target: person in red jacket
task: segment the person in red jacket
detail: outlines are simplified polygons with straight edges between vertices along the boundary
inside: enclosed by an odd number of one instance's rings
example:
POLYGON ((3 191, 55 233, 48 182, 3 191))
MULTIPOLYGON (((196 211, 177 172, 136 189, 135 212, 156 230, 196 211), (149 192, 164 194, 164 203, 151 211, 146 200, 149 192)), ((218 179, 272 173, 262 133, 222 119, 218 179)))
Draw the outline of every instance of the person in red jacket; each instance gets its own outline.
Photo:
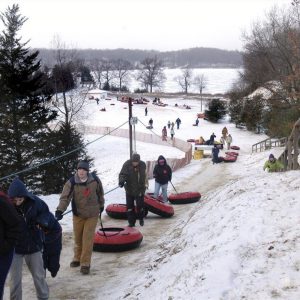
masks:
POLYGON ((172 177, 172 171, 169 165, 168 165, 164 156, 160 155, 158 158, 157 163, 154 168, 153 172, 153 176, 155 179, 155 185, 154 198, 157 198, 159 193, 160 187, 162 190, 163 202, 167 203, 168 201, 167 194, 168 182, 171 181, 172 177))
POLYGON ((0 191, 0 300, 4 299, 3 298, 4 288, 6 278, 10 268, 13 258, 15 244, 18 239, 20 235, 20 220, 12 204, 10 203, 6 194, 0 191))

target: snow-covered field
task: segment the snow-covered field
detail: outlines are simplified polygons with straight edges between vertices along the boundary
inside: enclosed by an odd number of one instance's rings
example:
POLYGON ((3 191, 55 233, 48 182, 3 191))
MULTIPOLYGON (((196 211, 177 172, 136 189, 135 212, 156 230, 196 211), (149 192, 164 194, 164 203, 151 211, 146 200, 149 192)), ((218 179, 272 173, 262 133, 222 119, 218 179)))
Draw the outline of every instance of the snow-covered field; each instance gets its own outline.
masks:
MULTIPOLYGON (((148 104, 148 117, 144 115, 144 105, 133 105, 133 115, 138 117, 146 125, 151 116, 154 121, 154 130, 159 136, 163 126, 179 117, 182 121, 181 128, 175 131, 175 137, 184 140, 201 136, 207 139, 213 131, 220 138, 222 129, 225 125, 233 137, 233 144, 241 147, 240 154, 236 163, 225 163, 213 165, 210 159, 194 160, 186 167, 173 173, 172 182, 178 191, 199 191, 203 196, 198 203, 174 206, 175 214, 173 218, 163 219, 150 213, 145 220, 145 227, 137 227, 145 236, 140 248, 122 253, 93 253, 91 275, 82 276, 77 269, 69 269, 69 263, 72 258, 71 214, 66 215, 61 222, 64 230, 64 244, 61 260, 61 270, 56 278, 47 277, 51 299, 163 299, 260 300, 277 299, 296 300, 300 299, 300 206, 299 202, 300 182, 300 171, 293 171, 282 173, 267 173, 262 170, 263 163, 268 157, 270 151, 251 154, 251 145, 267 137, 238 129, 226 119, 218 124, 212 124, 201 119, 198 127, 192 126, 200 109, 200 102, 193 100, 178 99, 160 99, 170 105, 164 108, 148 104), (191 110, 182 109, 182 104, 191 105, 191 110)), ((127 140, 108 136, 88 146, 89 154, 95 157, 95 166, 102 181, 106 192, 117 186, 120 168, 129 155, 129 145, 127 140)), ((126 104, 118 102, 113 98, 109 101, 103 101, 97 106, 94 100, 86 106, 86 117, 81 121, 87 125, 116 127, 128 119, 126 104), (99 111, 106 106, 106 112, 99 111)), ((181 157, 183 153, 174 148, 137 142, 137 149, 143 160, 156 159, 160 153, 168 157, 181 157)), ((25 267, 23 285, 24 299, 34 299, 35 295, 31 277, 25 267)), ((106 195, 106 204, 125 202, 124 190, 119 188, 106 195)), ((114 220, 105 215, 103 219, 104 226, 126 226, 126 220, 114 220)), ((58 202, 59 195, 50 195, 43 198, 54 212, 58 202)), ((137 131, 150 132, 139 122, 136 127, 137 131)), ((100 136, 88 135, 85 140, 90 141, 100 136)), ((278 157, 282 149, 271 150, 278 157)), ((150 181, 149 191, 153 190, 154 182, 150 181)), ((8 299, 8 287, 5 293, 4 299, 8 299)), ((170 184, 168 192, 174 192, 170 184)))

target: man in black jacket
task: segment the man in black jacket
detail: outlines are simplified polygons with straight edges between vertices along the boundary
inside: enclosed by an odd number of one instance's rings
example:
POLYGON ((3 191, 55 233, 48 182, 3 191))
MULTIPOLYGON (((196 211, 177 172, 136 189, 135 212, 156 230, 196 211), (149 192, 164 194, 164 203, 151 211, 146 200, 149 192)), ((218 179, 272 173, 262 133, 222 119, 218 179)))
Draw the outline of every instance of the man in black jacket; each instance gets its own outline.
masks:
POLYGON ((169 202, 168 201, 167 195, 168 181, 171 181, 172 177, 172 171, 170 167, 166 162, 166 159, 161 154, 158 158, 157 163, 154 168, 153 172, 153 176, 155 179, 155 185, 154 198, 157 198, 159 193, 160 187, 162 190, 163 202, 165 203, 169 202))
POLYGON ((0 300, 4 299, 3 298, 4 288, 5 281, 11 265, 13 257, 14 249, 16 242, 20 235, 20 221, 18 216, 14 208, 4 193, 0 191, 0 300))
POLYGON ((140 160, 140 155, 136 153, 132 154, 132 158, 124 163, 119 175, 119 187, 125 187, 126 195, 126 201, 128 222, 130 227, 134 227, 137 217, 142 227, 144 224, 144 197, 145 191, 148 187, 148 180, 146 170, 146 163, 140 160), (136 202, 136 207, 137 213, 135 210, 135 200, 136 202))

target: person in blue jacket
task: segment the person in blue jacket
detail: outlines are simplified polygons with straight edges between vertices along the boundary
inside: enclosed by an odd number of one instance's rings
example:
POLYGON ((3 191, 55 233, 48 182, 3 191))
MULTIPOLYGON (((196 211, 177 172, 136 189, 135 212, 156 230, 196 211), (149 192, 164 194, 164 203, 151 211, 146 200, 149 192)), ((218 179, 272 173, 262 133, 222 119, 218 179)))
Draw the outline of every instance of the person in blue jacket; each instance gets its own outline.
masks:
POLYGON ((47 205, 44 201, 29 192, 22 181, 18 178, 15 178, 9 186, 8 195, 12 200, 21 221, 21 238, 17 240, 15 251, 10 272, 10 299, 22 299, 22 272, 23 260, 25 260, 33 279, 38 299, 49 299, 49 289, 45 277, 46 273, 44 268, 44 264, 42 254, 45 238, 43 230, 47 231, 51 231, 54 224, 51 220, 51 214, 47 205))
POLYGON ((212 160, 213 164, 223 162, 223 158, 221 157, 219 157, 219 149, 217 145, 214 145, 213 149, 212 150, 212 160))
POLYGON ((3 297, 5 281, 11 265, 13 257, 15 244, 20 234, 20 230, 19 225, 20 221, 18 216, 14 208, 8 199, 6 194, 0 191, 0 300, 4 299, 3 297))

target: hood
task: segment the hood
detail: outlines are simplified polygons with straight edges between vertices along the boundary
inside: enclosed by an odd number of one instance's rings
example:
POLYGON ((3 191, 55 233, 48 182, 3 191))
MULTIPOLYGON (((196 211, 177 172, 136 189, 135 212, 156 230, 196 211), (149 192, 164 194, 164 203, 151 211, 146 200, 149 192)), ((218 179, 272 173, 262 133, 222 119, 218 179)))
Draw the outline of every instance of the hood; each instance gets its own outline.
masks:
POLYGON ((162 158, 165 162, 166 165, 166 160, 164 156, 162 155, 161 155, 158 157, 157 164, 159 164, 159 160, 162 160, 162 158))
POLYGON ((31 195, 28 191, 26 187, 22 181, 17 177, 12 181, 12 182, 9 187, 8 191, 8 195, 10 198, 19 197, 30 197, 31 199, 31 195))

